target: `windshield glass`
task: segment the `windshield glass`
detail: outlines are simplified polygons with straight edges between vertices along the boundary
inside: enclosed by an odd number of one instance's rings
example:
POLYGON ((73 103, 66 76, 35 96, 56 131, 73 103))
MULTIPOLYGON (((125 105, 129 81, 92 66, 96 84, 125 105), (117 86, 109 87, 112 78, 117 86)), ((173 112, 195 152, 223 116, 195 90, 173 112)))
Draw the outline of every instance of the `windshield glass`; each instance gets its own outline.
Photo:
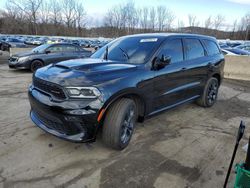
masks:
POLYGON ((45 45, 41 45, 33 49, 32 52, 44 52, 44 50, 45 50, 51 45, 47 44, 43 44, 45 45))
POLYGON ((138 64, 144 63, 151 55, 159 45, 161 43, 160 42, 159 38, 155 37, 145 36, 147 37, 140 37, 136 36, 134 37, 125 37, 119 38, 109 43, 94 53, 91 57, 94 58, 100 58, 104 59, 105 58, 105 54, 108 50, 107 60, 119 61, 124 61, 129 63, 138 64))

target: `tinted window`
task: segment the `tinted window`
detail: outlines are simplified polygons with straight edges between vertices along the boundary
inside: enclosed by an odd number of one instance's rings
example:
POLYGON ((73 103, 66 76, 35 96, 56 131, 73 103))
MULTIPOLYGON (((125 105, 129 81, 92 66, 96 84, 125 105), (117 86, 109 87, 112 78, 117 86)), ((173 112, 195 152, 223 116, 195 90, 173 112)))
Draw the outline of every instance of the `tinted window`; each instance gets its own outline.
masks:
POLYGON ((67 46, 64 46, 64 51, 78 51, 78 48, 74 46, 69 45, 65 45, 67 46))
POLYGON ((212 41, 208 40, 204 40, 205 45, 208 53, 208 55, 213 55, 221 53, 220 52, 220 51, 216 43, 212 41))
POLYGON ((61 45, 56 45, 54 46, 50 47, 46 50, 53 52, 52 53, 58 52, 62 52, 63 50, 63 46, 61 45))
POLYGON ((171 63, 180 62, 178 61, 183 61, 183 52, 181 39, 176 39, 168 41, 164 45, 160 51, 159 56, 165 55, 166 56, 171 56, 171 63))
MULTIPOLYGON (((45 44, 41 45, 33 49, 32 52, 42 52, 47 49, 50 45, 51 44, 45 44)), ((49 49, 48 48, 48 50, 49 50, 49 49)))
POLYGON ((144 63, 146 59, 150 57, 158 47, 161 41, 159 38, 146 36, 144 37, 122 37, 115 40, 96 51, 91 57, 96 58, 104 58, 104 56, 106 52, 106 47, 108 47, 108 59, 110 60, 119 61, 123 61, 129 63, 137 64, 144 63))
POLYGON ((197 39, 185 39, 185 49, 187 57, 188 60, 197 58, 202 57, 206 54, 204 54, 204 49, 199 40, 197 39))

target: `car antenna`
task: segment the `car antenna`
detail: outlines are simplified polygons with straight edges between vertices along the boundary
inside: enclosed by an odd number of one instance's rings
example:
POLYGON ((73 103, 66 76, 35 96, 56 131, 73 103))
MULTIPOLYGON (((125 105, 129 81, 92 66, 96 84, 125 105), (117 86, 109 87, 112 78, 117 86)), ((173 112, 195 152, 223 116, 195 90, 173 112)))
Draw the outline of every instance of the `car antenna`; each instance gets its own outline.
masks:
POLYGON ((106 50, 104 55, 104 59, 107 60, 108 60, 108 46, 106 46, 106 50))

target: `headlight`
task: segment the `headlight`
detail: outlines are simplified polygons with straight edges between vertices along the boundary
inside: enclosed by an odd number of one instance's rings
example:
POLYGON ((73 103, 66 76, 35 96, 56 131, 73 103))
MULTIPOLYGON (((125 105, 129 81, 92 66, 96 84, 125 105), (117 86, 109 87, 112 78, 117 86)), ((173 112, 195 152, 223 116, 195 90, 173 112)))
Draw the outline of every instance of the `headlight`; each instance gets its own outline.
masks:
POLYGON ((18 62, 23 62, 27 60, 29 58, 27 57, 20 57, 19 59, 18 57, 18 62))
POLYGON ((93 87, 67 87, 66 89, 68 94, 70 97, 71 98, 96 98, 100 96, 101 94, 99 90, 97 88, 93 87))

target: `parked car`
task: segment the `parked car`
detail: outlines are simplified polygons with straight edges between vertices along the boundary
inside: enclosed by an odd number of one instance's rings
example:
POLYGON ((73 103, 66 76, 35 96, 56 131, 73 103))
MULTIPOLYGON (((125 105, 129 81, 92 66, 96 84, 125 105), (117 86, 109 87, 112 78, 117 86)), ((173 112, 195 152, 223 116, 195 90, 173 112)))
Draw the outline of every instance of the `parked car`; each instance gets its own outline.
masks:
POLYGON ((10 48, 13 47, 11 48, 20 47, 18 48, 26 47, 26 46, 23 41, 20 40, 15 38, 7 38, 6 40, 1 42, 1 50, 4 51, 9 51, 10 48))
POLYGON ((236 47, 235 48, 244 50, 250 52, 250 44, 243 44, 241 45, 240 45, 236 47))
POLYGON ((90 46, 90 41, 86 40, 82 40, 81 42, 80 40, 79 46, 83 47, 84 48, 89 48, 90 46))
POLYGON ((78 46, 80 45, 80 41, 78 40, 72 40, 71 43, 75 45, 79 45, 78 46))
POLYGON ((211 107, 216 101, 219 87, 223 77, 224 57, 220 50, 215 38, 199 35, 177 34, 140 34, 118 38, 97 51, 90 58, 65 61, 44 67, 37 70, 33 76, 33 81, 28 91, 31 108, 30 116, 33 122, 39 127, 45 131, 55 136, 74 142, 83 142, 95 140, 98 130, 102 129, 102 136, 103 140, 108 146, 120 150, 124 148, 128 145, 134 131, 136 121, 142 121, 147 118, 166 110, 187 102, 195 101, 200 105, 204 107, 211 107))
POLYGON ((94 47, 96 51, 97 50, 100 48, 101 48, 107 44, 109 42, 103 41, 101 42, 95 45, 97 46, 94 47))
POLYGON ((22 53, 16 54, 10 57, 9 62, 9 66, 10 68, 21 69, 29 69, 33 72, 34 72, 39 68, 41 67, 49 64, 71 59, 82 58, 89 57, 92 53, 81 48, 75 45, 69 44, 65 44, 62 43, 58 44, 45 44, 37 47, 32 50, 33 51, 22 53))
POLYGON ((249 53, 248 51, 236 48, 224 48, 226 49, 222 49, 223 54, 226 55, 250 55, 250 51, 249 53))
POLYGON ((241 42, 227 42, 227 45, 232 48, 236 47, 242 44, 241 42))

